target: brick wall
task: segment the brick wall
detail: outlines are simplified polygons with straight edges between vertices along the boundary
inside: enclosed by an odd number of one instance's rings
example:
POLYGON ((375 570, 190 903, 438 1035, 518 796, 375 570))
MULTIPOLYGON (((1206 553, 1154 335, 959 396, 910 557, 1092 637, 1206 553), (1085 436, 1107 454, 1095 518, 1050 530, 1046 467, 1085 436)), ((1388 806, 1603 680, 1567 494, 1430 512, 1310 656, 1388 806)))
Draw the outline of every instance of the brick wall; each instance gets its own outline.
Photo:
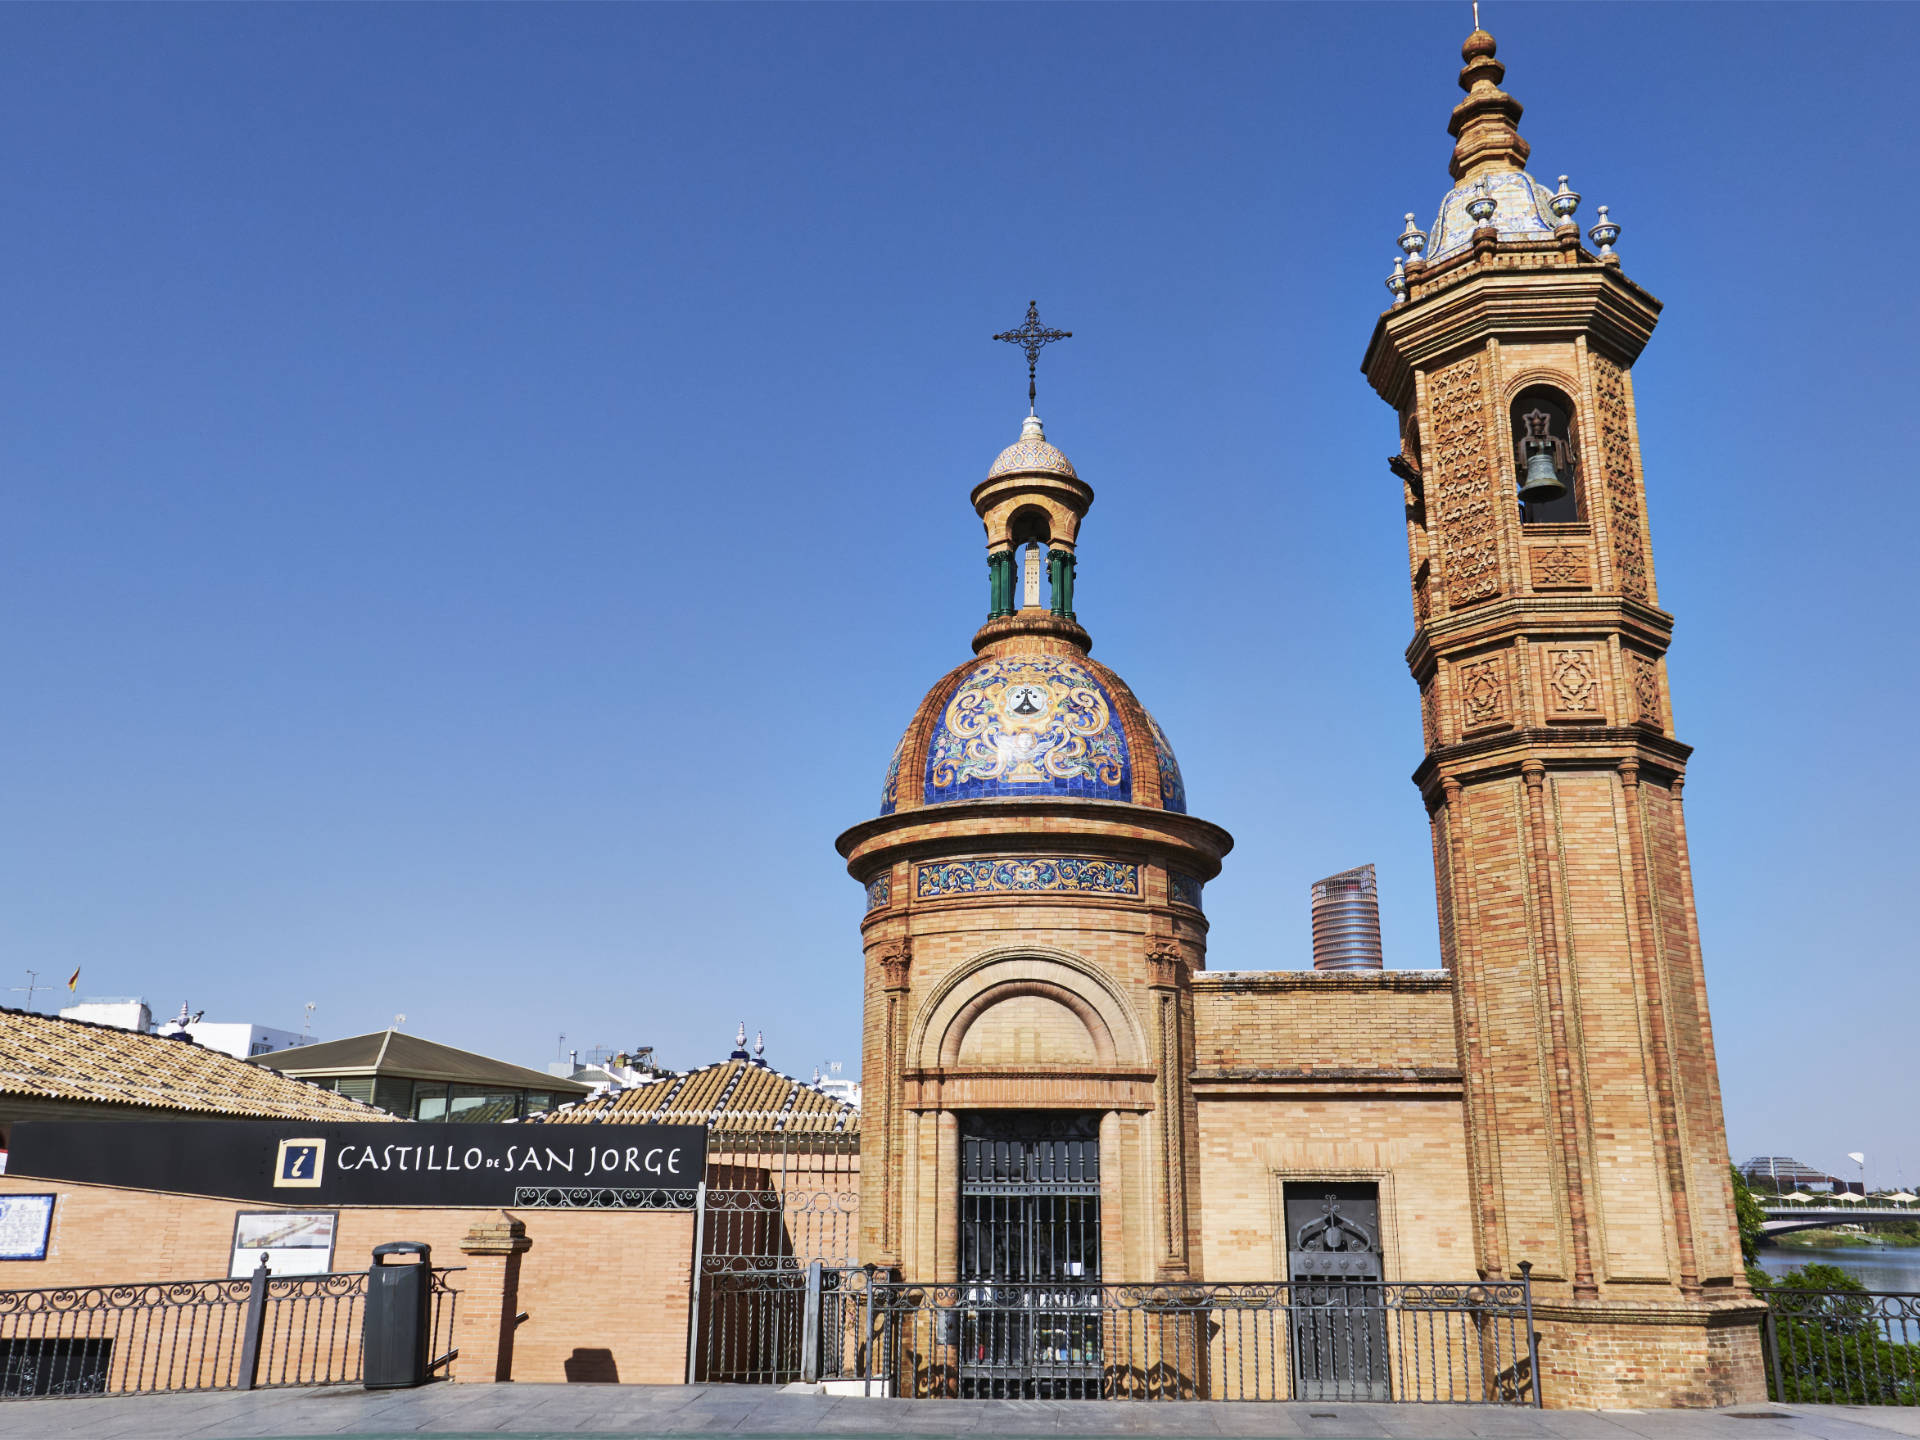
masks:
POLYGON ((1317 1098, 1258 1095, 1238 1100, 1203 1089, 1198 1105, 1204 1275, 1219 1283, 1285 1279, 1285 1229, 1281 1205, 1283 1186, 1321 1180, 1374 1182, 1380 1186, 1383 1262, 1388 1280, 1470 1280, 1476 1278, 1468 1192, 1462 1107, 1458 1098, 1411 1098, 1388 1095, 1317 1098))
MULTIPOLYGON (((527 1314, 526 1320, 510 1325, 508 1378, 527 1381, 614 1380, 631 1383, 677 1383, 685 1379, 694 1216, 684 1212, 584 1212, 513 1210, 504 1214, 524 1226, 524 1250, 511 1270, 499 1257, 464 1255, 462 1242, 477 1229, 502 1224, 498 1208, 388 1209, 341 1207, 333 1264, 338 1271, 365 1269, 375 1245, 394 1240, 424 1241, 438 1266, 467 1266, 451 1283, 460 1294, 454 1343, 463 1352, 454 1377, 463 1381, 491 1380, 501 1315, 527 1314)), ((274 1209, 266 1205, 0 1175, 0 1194, 56 1193, 47 1259, 0 1265, 0 1289, 218 1278, 229 1270, 236 1212, 274 1209)))
POLYGON ((1327 973, 1315 971, 1215 971, 1194 976, 1196 1067, 1200 1072, 1287 1068, 1458 1069, 1450 977, 1438 972, 1327 973))

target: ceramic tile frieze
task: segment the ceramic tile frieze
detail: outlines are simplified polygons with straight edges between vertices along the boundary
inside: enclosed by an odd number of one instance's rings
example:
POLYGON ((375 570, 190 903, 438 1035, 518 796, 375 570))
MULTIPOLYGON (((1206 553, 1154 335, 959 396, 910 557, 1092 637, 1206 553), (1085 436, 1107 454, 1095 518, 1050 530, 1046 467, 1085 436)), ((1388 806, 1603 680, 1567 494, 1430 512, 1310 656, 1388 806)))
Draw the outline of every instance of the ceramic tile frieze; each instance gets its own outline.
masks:
POLYGON ((981 893, 1086 893, 1129 896, 1140 895, 1140 868, 1137 864, 1071 857, 1021 857, 1013 858, 983 858, 923 864, 916 868, 916 898, 934 900, 981 893))

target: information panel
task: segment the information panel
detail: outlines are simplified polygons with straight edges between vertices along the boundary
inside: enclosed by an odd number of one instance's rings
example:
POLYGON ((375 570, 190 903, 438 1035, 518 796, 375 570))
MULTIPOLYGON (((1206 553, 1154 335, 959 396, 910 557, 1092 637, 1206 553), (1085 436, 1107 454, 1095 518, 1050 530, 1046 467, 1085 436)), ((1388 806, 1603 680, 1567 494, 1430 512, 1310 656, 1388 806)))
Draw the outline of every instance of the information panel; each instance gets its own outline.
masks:
POLYGON ((528 1188, 689 1193, 703 1180, 707 1137, 704 1127, 594 1124, 313 1123, 273 1121, 113 1122, 22 1121, 13 1126, 10 1174, 313 1208, 344 1206, 510 1206, 528 1188))
POLYGON ((0 1196, 0 1260, 44 1260, 47 1256, 51 1220, 57 1196, 50 1194, 16 1194, 0 1196))
POLYGON ((237 1212, 229 1276, 233 1278, 250 1277, 264 1260, 271 1275, 287 1276, 330 1273, 339 1212, 331 1211, 311 1212, 276 1210, 237 1212))

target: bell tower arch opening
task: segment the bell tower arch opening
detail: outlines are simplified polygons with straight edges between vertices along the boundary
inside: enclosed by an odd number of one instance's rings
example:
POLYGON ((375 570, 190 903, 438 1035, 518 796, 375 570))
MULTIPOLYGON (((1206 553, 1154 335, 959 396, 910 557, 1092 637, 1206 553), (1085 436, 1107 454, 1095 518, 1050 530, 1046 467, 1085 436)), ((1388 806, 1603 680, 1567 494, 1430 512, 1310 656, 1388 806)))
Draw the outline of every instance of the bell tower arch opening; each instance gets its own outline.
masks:
POLYGON ((1576 523, 1584 519, 1573 402, 1560 390, 1547 384, 1532 384, 1519 393, 1508 408, 1522 522, 1526 525, 1576 523))

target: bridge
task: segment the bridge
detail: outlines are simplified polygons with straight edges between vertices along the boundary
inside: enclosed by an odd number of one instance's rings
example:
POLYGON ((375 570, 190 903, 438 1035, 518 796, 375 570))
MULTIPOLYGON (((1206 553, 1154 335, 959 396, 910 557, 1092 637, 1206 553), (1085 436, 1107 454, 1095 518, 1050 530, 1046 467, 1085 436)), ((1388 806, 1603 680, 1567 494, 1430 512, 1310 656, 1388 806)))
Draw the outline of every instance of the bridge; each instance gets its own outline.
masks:
POLYGON ((1850 1205, 1829 1204, 1773 1205, 1762 1203, 1765 1220, 1762 1229, 1764 1234, 1775 1235, 1801 1230, 1874 1220, 1920 1220, 1920 1206, 1874 1206, 1863 1203, 1850 1205))

